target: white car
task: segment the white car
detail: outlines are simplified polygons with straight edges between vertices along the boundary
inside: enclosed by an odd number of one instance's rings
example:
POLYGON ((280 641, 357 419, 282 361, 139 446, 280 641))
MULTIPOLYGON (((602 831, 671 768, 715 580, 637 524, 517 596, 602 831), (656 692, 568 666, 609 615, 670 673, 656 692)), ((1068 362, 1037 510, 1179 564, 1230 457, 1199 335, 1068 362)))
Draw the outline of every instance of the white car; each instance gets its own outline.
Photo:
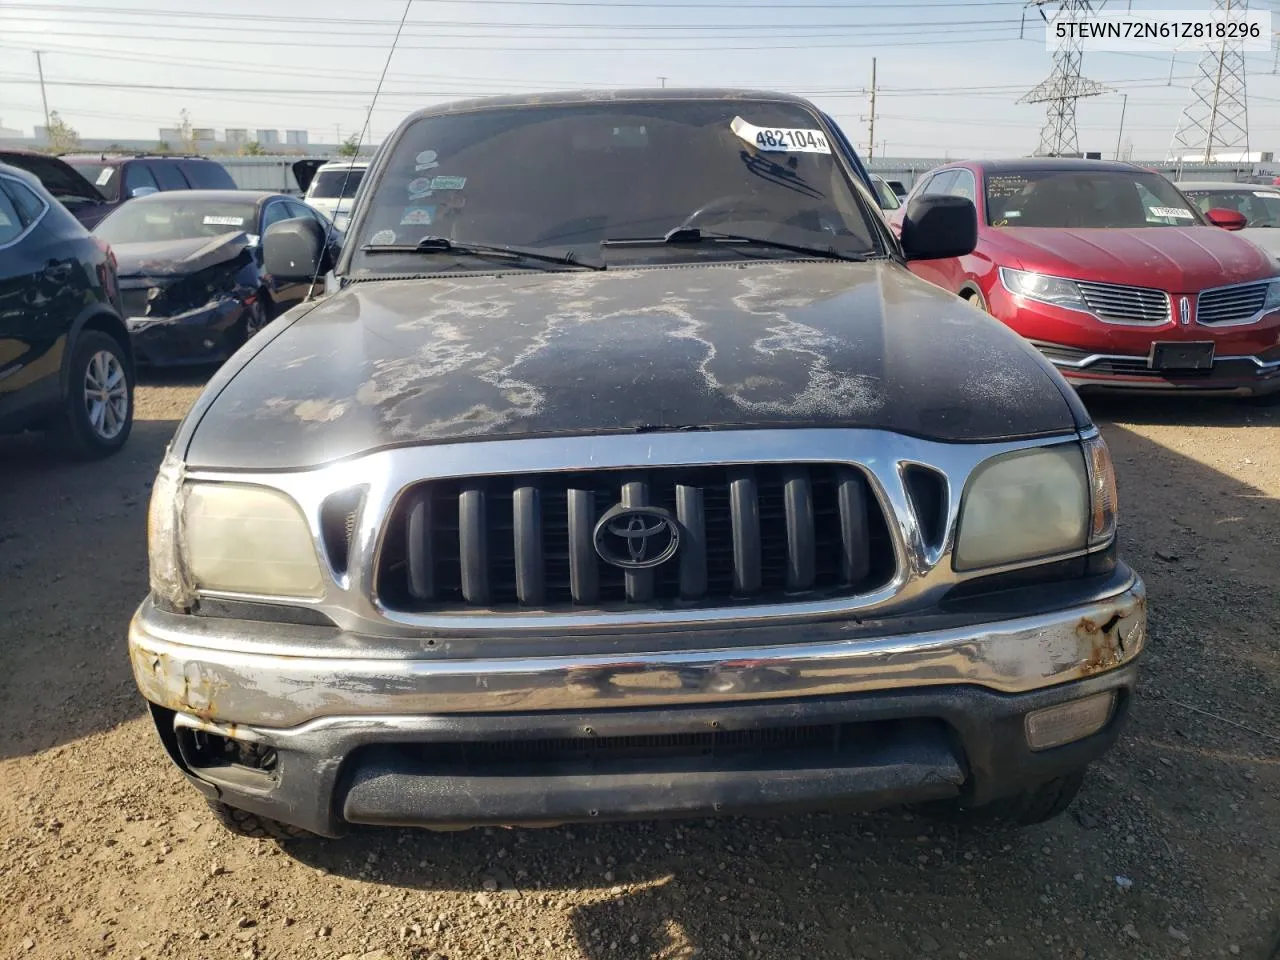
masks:
POLYGON ((1245 225, 1240 234, 1275 257, 1280 257, 1280 186, 1205 181, 1201 182, 1179 182, 1175 184, 1203 213, 1213 209, 1225 209, 1245 216, 1245 225))
POLYGON ((317 169, 306 190, 305 202, 331 219, 339 230, 345 230, 358 188, 369 166, 369 160, 342 160, 327 162, 317 169))

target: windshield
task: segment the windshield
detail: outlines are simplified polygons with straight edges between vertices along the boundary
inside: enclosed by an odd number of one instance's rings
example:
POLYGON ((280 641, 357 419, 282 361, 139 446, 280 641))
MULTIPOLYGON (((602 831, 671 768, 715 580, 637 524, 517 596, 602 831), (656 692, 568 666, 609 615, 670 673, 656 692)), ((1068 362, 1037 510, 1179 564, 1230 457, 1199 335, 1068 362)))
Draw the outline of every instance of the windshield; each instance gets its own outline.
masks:
POLYGON ((988 172, 985 184, 988 224, 998 227, 1099 228, 1127 229, 1148 227, 1201 225, 1203 221, 1172 184, 1162 176, 1136 171, 1092 170, 1049 170, 988 172))
MULTIPOLYGON (((428 235, 463 242, 508 244, 599 259, 601 241, 662 237, 680 225, 863 255, 878 252, 873 228, 812 113, 796 104, 746 100, 662 101, 529 106, 426 117, 411 123, 396 143, 369 197, 353 262, 357 270, 404 271, 406 256, 368 254, 364 245, 413 244, 428 235)), ((674 259, 779 257, 789 254, 756 248, 690 245, 608 248, 609 263, 668 262, 674 259)), ((492 270, 492 263, 467 260, 456 267, 492 270)), ((442 259, 430 269, 454 269, 442 259)))
POLYGON ((119 199, 119 187, 121 178, 118 167, 98 162, 69 161, 70 165, 99 190, 108 201, 114 202, 119 199))
POLYGON ((1184 191, 1204 213, 1212 209, 1226 209, 1245 215, 1247 227, 1280 227, 1280 191, 1242 188, 1240 190, 1184 191))
POLYGON ((157 195, 155 200, 147 199, 124 204, 100 223, 93 233, 110 244, 157 242, 216 236, 231 232, 256 233, 256 204, 252 201, 191 199, 189 191, 175 191, 170 195, 157 195))
POLYGON ((308 199, 324 199, 353 198, 367 168, 359 168, 322 170, 317 173, 310 187, 308 194, 308 199))

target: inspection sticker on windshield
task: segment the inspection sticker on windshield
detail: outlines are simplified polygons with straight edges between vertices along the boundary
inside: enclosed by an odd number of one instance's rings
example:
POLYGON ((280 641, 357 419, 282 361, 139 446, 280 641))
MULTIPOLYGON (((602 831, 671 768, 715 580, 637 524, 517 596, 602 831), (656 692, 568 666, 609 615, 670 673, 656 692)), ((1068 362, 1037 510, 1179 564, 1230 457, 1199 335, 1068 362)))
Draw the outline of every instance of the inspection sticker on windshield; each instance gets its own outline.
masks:
POLYGON ((203 218, 203 225, 235 226, 236 227, 243 226, 244 222, 244 217, 222 216, 218 216, 208 215, 203 218))
POLYGON ((371 243, 377 245, 385 245, 395 243, 396 235, 394 231, 389 229, 385 229, 377 232, 369 239, 371 243))
POLYGON ((821 130, 797 128, 766 128, 753 125, 739 117, 735 117, 731 124, 731 131, 740 138, 755 145, 759 150, 778 152, 829 153, 831 149, 825 134, 821 130))
POLYGON ((416 162, 415 171, 419 172, 432 169, 438 167, 438 157, 436 152, 432 150, 425 150, 416 155, 416 162))
POLYGON ((114 172, 114 168, 110 167, 105 167, 100 173, 95 182, 95 185, 102 186, 109 182, 114 172))
POLYGON ((431 195, 432 189, 432 178, 428 177, 421 177, 410 181, 408 185, 408 194, 411 199, 420 199, 431 195))
POLYGON ((1153 216, 1180 219, 1184 219, 1195 220, 1195 215, 1190 211, 1182 208, 1160 207, 1148 207, 1153 216))
POLYGON ((466 181, 466 177, 448 176, 435 176, 431 182, 431 189, 444 191, 461 190, 465 188, 466 181))

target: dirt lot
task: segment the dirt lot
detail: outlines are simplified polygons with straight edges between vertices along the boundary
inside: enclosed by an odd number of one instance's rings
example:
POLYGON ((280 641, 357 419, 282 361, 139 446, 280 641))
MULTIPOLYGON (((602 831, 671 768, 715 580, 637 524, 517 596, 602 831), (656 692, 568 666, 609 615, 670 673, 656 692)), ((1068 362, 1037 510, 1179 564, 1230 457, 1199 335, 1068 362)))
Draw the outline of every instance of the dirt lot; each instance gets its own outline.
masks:
POLYGON ((169 380, 142 389, 135 435, 125 453, 104 465, 72 466, 56 461, 35 439, 0 440, 0 957, 61 958, 469 958, 1166 957, 1274 958, 1280 926, 1280 406, 1171 400, 1094 404, 1121 469, 1123 553, 1148 578, 1153 636, 1134 722, 1121 745, 1096 771, 1068 816, 1022 833, 960 832, 902 814, 436 834, 390 830, 288 849, 223 834, 161 753, 132 684, 124 647, 127 618, 146 590, 145 511, 152 474, 176 422, 198 391, 195 381, 169 380))

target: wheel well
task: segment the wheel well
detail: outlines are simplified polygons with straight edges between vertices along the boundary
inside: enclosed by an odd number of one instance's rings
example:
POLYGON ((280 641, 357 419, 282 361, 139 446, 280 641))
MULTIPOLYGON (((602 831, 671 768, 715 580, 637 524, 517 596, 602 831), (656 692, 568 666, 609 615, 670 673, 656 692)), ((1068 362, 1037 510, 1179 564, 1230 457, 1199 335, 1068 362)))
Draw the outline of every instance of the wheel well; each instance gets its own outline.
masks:
POLYGON ((971 284, 967 284, 962 286, 959 292, 959 296, 966 300, 972 299, 975 296, 981 297, 981 291, 976 287, 971 284))
POLYGON ((117 341, 124 352, 131 371, 134 365, 131 343, 127 329, 123 323, 111 314, 100 313, 87 318, 81 328, 81 332, 93 330, 105 333, 117 341))

